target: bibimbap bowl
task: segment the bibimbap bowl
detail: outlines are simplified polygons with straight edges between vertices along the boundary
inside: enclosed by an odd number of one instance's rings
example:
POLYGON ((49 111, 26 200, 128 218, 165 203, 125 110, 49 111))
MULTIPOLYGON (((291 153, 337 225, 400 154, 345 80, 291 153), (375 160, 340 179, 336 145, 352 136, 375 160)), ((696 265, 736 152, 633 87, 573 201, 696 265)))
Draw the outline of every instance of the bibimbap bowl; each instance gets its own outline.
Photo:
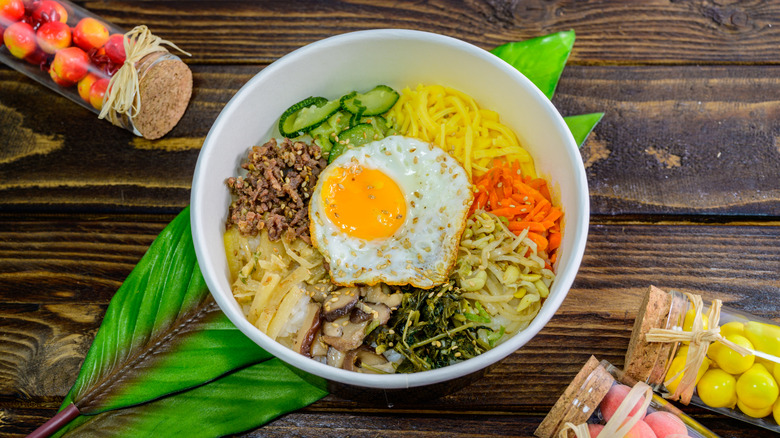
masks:
POLYGON ((526 78, 515 69, 487 51, 456 39, 435 34, 408 30, 371 30, 344 34, 316 42, 290 53, 265 68, 240 89, 219 115, 204 142, 194 174, 191 202, 192 231, 199 264, 210 291, 222 310, 238 329, 264 349, 293 367, 328 380, 332 391, 354 398, 355 394, 385 392, 382 402, 395 398, 386 394, 415 393, 417 398, 435 397, 460 387, 524 345, 542 329, 561 305, 577 273, 585 248, 589 219, 589 198, 584 168, 577 146, 561 116, 546 97, 526 78), (502 123, 514 130, 520 143, 533 157, 538 175, 548 181, 553 198, 563 211, 562 237, 555 266, 555 279, 539 312, 526 328, 499 345, 473 358, 433 370, 402 374, 365 374, 329 366, 302 355, 274 341, 248 321, 233 295, 223 240, 231 197, 225 181, 237 173, 250 148, 264 143, 273 136, 281 114, 293 104, 311 96, 340 96, 355 90, 368 90, 380 83, 401 90, 421 83, 443 85, 467 93, 479 104, 500 114, 502 123), (419 387, 427 387, 422 391, 408 391, 419 387))

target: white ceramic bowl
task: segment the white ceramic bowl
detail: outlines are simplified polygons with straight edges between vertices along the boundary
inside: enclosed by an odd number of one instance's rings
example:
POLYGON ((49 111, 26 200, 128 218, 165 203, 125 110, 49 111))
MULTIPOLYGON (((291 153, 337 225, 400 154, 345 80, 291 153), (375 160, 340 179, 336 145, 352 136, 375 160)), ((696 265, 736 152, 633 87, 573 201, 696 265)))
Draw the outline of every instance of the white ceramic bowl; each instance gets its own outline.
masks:
POLYGON ((542 329, 562 303, 574 279, 584 252, 589 220, 589 201, 586 177, 579 150, 561 116, 546 97, 525 77, 512 67, 485 50, 459 40, 435 34, 405 30, 369 30, 339 35, 303 47, 283 57, 265 68, 240 89, 219 115, 204 142, 194 174, 191 202, 191 220, 197 257, 208 287, 221 308, 238 329, 266 350, 292 366, 330 381, 364 388, 401 389, 442 383, 476 373, 501 360, 524 345, 542 329), (503 123, 514 129, 521 142, 534 158, 538 173, 551 182, 551 190, 562 205, 565 216, 564 229, 555 279, 549 296, 530 326, 499 346, 475 358, 440 369, 412 374, 375 375, 357 373, 328 366, 302 356, 273 341, 246 320, 231 293, 227 264, 222 240, 230 197, 224 181, 236 173, 250 146, 264 143, 270 137, 281 113, 292 104, 312 95, 333 98, 355 90, 368 90, 378 84, 386 84, 398 90, 418 83, 447 85, 471 95, 481 106, 498 112, 503 123))

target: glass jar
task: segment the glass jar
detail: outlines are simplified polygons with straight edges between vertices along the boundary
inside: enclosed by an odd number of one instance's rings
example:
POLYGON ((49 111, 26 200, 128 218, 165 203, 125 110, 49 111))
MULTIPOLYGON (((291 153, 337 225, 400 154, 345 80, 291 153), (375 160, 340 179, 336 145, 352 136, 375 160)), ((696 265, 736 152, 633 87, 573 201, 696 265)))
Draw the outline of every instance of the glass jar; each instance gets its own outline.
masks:
POLYGON ((717 435, 651 391, 650 387, 641 382, 625 383, 623 372, 606 361, 599 362, 595 357, 591 356, 560 397, 534 433, 538 438, 558 438, 562 432, 568 430, 568 436, 584 437, 583 429, 587 429, 589 436, 594 438, 604 430, 618 431, 616 426, 623 425, 624 429, 629 429, 633 436, 654 436, 661 438, 687 436, 694 438, 713 438, 717 435), (632 425, 628 425, 626 421, 633 421, 632 425))
POLYGON ((780 325, 772 321, 721 305, 719 300, 709 302, 696 295, 672 291, 668 292, 652 287, 647 293, 635 324, 625 362, 625 373, 631 377, 647 383, 666 398, 686 404, 690 403, 780 433, 780 330, 780 325), (667 340, 658 342, 658 335, 686 336, 689 340, 667 340), (697 349, 702 349, 698 362, 695 358, 697 349), (694 333, 700 333, 701 342, 694 338, 694 333), (718 318, 716 326, 710 322, 718 318), (719 311, 714 313, 713 304, 719 311))
MULTIPOLYGON (((0 61, 42 85, 97 114, 101 113, 111 79, 126 62, 126 32, 84 9, 65 0, 6 0, 0 14, 0 61)), ((147 55, 133 64, 138 74, 140 101, 140 111, 131 115, 119 114, 113 119, 114 124, 149 139, 159 138, 175 126, 183 114, 191 96, 192 76, 189 69, 178 56, 171 54, 164 47, 155 52, 147 55)))

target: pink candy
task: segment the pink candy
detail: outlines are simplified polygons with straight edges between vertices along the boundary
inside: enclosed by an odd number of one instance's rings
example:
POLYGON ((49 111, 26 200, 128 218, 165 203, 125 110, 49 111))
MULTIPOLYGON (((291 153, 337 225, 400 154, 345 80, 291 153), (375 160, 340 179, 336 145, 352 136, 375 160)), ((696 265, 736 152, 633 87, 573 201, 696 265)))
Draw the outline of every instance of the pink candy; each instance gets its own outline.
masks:
POLYGON ((657 438, 665 438, 671 435, 687 435, 687 429, 684 423, 676 416, 668 412, 659 411, 648 414, 644 421, 648 424, 655 434, 657 438))
MULTIPOLYGON (((641 413, 641 420, 635 424, 624 438, 675 438, 688 436, 688 431, 682 420, 673 414, 661 411, 651 411, 650 415, 645 412, 641 413)), ((624 385, 614 385, 600 403, 600 408, 602 416, 606 422, 610 420, 631 389, 624 385)), ((589 424, 588 426, 591 437, 596 438, 605 426, 596 424, 589 424)), ((634 415, 641 407, 642 401, 641 399, 632 410, 630 415, 634 415)))
MULTIPOLYGON (((609 421, 631 389, 627 386, 623 385, 614 385, 608 392, 600 404, 602 415, 606 421, 609 421)), ((630 416, 633 416, 641 406, 641 404, 644 400, 643 398, 638 401, 636 406, 631 411, 630 416)), ((646 412, 641 415, 641 419, 644 419, 646 412)))

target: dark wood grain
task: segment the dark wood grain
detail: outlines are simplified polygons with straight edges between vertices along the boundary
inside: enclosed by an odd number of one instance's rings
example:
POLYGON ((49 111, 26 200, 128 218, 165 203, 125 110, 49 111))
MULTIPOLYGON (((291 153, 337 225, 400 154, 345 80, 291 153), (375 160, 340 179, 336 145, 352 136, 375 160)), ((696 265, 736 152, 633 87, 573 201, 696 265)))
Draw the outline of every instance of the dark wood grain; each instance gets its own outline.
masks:
MULTIPOLYGON (((530 343, 492 369, 483 379, 451 395, 422 404, 398 405, 391 409, 329 396, 307 409, 308 414, 294 414, 291 418, 310 423, 300 430, 301 436, 318 435, 321 420, 348 434, 363 435, 376 414, 383 420, 374 425, 386 433, 395 425, 405 430, 421 413, 435 419, 420 426, 420 434, 440 429, 443 419, 465 436, 494 435, 498 426, 514 425, 504 433, 527 437, 590 354, 621 366, 643 290, 649 284, 702 294, 707 299, 721 298, 730 307, 780 321, 776 299, 780 294, 780 225, 746 226, 741 225, 649 224, 598 222, 592 224, 583 264, 572 289, 556 316, 530 343), (471 427, 479 418, 494 418, 496 423, 481 429, 471 427), (748 238, 750 246, 741 245, 748 238)), ((157 234, 167 222, 155 217, 88 217, 59 220, 50 216, 27 221, 9 217, 0 219, 0 329, 0 412, 12 421, 0 424, 0 435, 28 433, 52 413, 73 382, 111 296, 157 234), (40 283, 53 286, 41 290, 40 283)), ((284 422, 258 432, 259 436, 277 436, 292 426, 284 422)))
MULTIPOLYGON (((606 114, 582 150, 591 193, 593 215, 687 215, 777 217, 780 210, 780 123, 780 94, 767 91, 780 89, 780 67, 681 67, 567 66, 553 102, 564 116, 600 111, 606 114)), ((15 72, 0 70, 0 120, 10 120, 0 125, 0 211, 80 211, 141 213, 177 211, 188 205, 192 174, 201 143, 227 100, 261 68, 253 66, 194 66, 196 88, 190 107, 177 127, 161 141, 147 141, 95 118, 94 114, 43 88, 15 72)))
POLYGON ((572 0, 490 1, 473 1, 400 2, 387 0, 373 1, 328 1, 307 0, 290 2, 170 2, 147 1, 137 2, 83 2, 84 7, 127 30, 141 23, 192 53, 192 63, 268 63, 301 46, 334 35, 352 31, 380 28, 416 29, 456 37, 487 49, 512 41, 525 39, 557 31, 574 29, 578 36, 578 43, 572 56, 574 63, 667 64, 718 63, 737 64, 750 63, 777 64, 776 48, 780 42, 780 4, 769 0, 745 2, 690 0, 672 2, 661 0, 627 2, 619 0, 581 1, 572 0), (182 16, 184 22, 171 19, 182 16))
MULTIPOLYGON (((364 29, 395 28, 425 30, 455 37, 485 48, 572 28, 578 37, 553 101, 563 116, 603 111, 604 117, 581 150, 588 178, 592 213, 589 240, 580 271, 562 307, 538 336, 465 389, 429 402, 388 406, 347 400, 334 395, 242 435, 252 437, 453 437, 506 436, 528 437, 590 354, 621 366, 641 294, 649 284, 720 298, 730 307, 780 322, 780 61, 780 1, 656 0, 627 2, 622 0, 436 1, 144 1, 76 1, 100 17, 127 29, 142 23, 193 54, 185 60, 194 72, 195 91, 186 113, 174 130, 159 141, 147 141, 100 120, 92 113, 5 66, 0 66, 0 436, 22 437, 53 416, 71 386, 111 298, 160 231, 189 201, 192 174, 202 142, 220 111, 237 90, 264 67, 293 50, 326 37, 364 29)), ((764 437, 771 433, 693 406, 684 410, 723 437, 764 437)))

